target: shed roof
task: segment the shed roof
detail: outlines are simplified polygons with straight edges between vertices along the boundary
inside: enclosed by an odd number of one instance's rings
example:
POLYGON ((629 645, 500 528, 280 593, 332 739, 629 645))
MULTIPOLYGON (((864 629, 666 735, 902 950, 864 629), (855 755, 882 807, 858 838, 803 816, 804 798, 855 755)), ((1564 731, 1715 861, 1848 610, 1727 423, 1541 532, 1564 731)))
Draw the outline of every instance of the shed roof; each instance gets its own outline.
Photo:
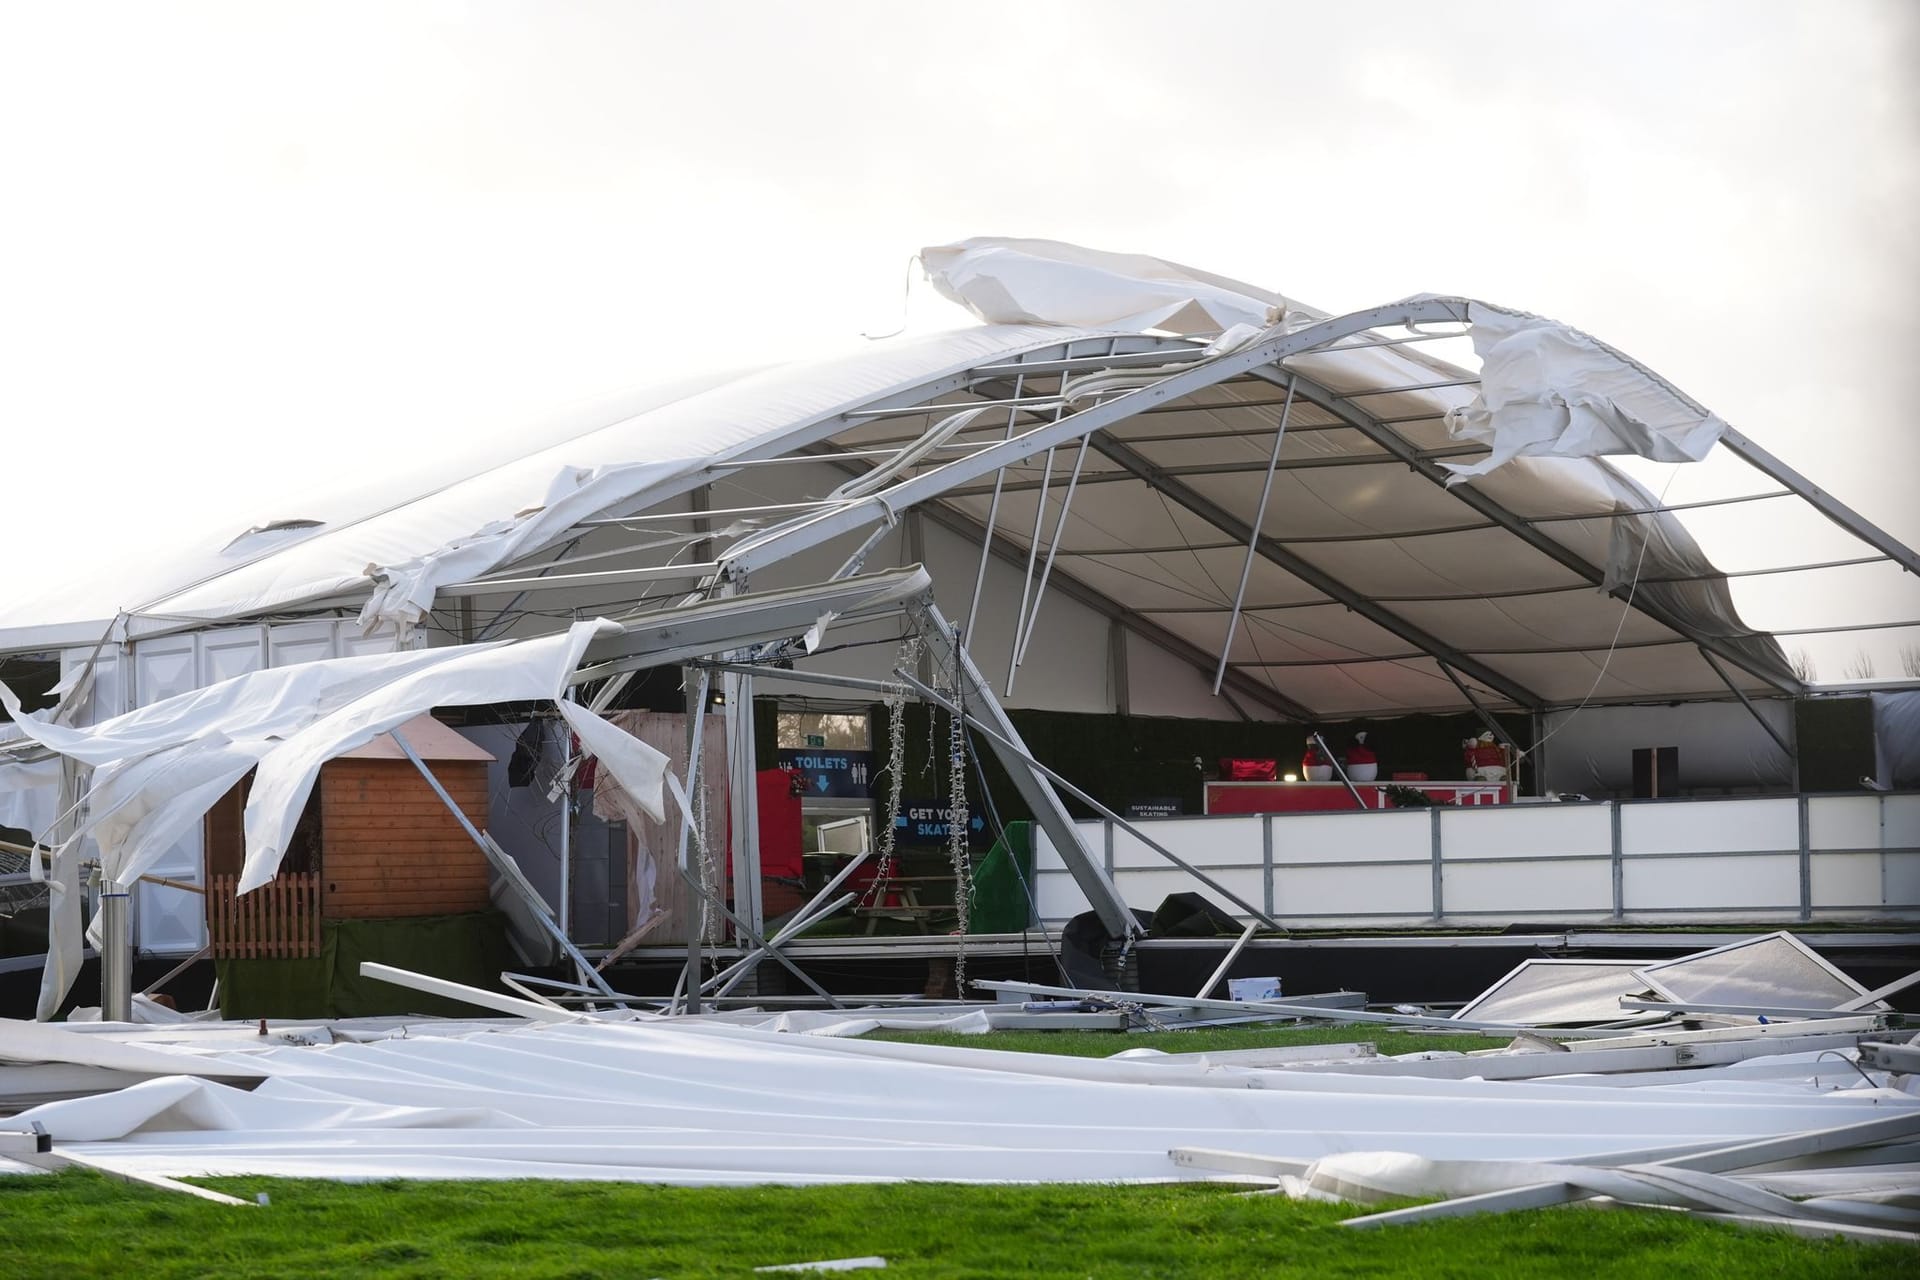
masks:
MULTIPOLYGON (((398 731, 415 753, 424 760, 437 762, 456 761, 493 761, 493 755, 429 714, 407 721, 398 731)), ((334 759, 375 760, 403 760, 407 758, 391 732, 337 755, 334 759)))

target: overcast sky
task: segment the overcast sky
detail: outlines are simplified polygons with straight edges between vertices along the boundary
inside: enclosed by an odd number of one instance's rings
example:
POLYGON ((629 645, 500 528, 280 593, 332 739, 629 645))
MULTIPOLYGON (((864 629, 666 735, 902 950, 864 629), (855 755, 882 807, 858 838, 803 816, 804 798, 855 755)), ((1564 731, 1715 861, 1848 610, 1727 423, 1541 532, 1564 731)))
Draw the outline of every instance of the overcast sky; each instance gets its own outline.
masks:
MULTIPOLYGON (((420 453, 467 448, 578 399, 702 367, 783 358, 898 325, 906 259, 920 246, 981 234, 1040 236, 1161 255, 1342 311, 1425 291, 1463 292, 1560 318, 1629 351, 1911 544, 1920 542, 1915 283, 1920 280, 1920 7, 1910 3, 1298 4, 343 4, 8 5, 0 10, 0 227, 0 402, 8 518, 0 591, 17 590, 53 557, 71 574, 208 527, 231 534, 262 519, 312 514, 308 491, 344 484, 420 453)), ((1920 617, 1920 592, 1861 603, 1874 616, 1920 617)), ((919 325, 965 319, 920 289, 909 309, 919 325)), ((1906 631, 1868 637, 1882 675, 1894 673, 1906 631)), ((1821 651, 1821 677, 1839 677, 1842 659, 1821 651)), ((1760 624, 1791 622, 1777 595, 1760 624)))

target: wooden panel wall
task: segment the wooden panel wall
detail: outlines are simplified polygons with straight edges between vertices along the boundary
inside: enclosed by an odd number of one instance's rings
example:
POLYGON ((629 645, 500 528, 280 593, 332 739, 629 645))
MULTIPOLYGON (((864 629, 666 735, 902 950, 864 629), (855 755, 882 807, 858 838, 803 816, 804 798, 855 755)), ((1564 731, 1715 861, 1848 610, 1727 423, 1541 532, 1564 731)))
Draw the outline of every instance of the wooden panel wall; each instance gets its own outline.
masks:
MULTIPOLYGON (((386 918, 474 911, 488 906, 489 870, 485 857, 409 761, 341 759, 325 764, 321 776, 324 893, 322 910, 327 918, 367 917, 386 918)), ((485 829, 488 807, 485 761, 433 762, 433 772, 476 826, 485 829)))

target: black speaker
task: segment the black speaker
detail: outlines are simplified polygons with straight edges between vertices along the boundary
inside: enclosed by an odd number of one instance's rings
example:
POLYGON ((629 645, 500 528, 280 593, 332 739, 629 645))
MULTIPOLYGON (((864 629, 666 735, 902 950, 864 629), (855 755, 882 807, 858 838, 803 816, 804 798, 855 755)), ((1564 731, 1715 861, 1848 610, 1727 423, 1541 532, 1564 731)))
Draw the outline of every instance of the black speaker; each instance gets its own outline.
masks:
POLYGON ((1679 789, 1677 747, 1637 748, 1632 752, 1632 781, 1634 798, 1657 798, 1678 795, 1679 789))

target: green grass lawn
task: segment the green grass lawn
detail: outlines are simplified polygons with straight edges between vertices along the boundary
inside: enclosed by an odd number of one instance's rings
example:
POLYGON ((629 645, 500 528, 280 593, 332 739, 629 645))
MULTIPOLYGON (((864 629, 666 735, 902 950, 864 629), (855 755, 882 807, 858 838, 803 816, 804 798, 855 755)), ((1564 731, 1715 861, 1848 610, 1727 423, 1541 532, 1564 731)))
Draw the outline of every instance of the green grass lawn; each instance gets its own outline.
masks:
MULTIPOLYGON (((266 1208, 232 1208, 73 1172, 51 1177, 0 1177, 0 1277, 44 1277, 352 1276, 689 1277, 750 1275, 753 1266, 871 1255, 888 1258, 887 1277, 1150 1277, 1319 1276, 1518 1277, 1844 1277, 1848 1280, 1920 1276, 1920 1249, 1821 1241, 1724 1227, 1658 1212, 1559 1209, 1356 1233, 1336 1224, 1369 1209, 1300 1203, 1217 1184, 1142 1186, 971 1186, 929 1183, 801 1188, 684 1189, 601 1183, 473 1182, 346 1184, 254 1178, 207 1180, 206 1184, 248 1199, 268 1192, 266 1208)), ((885 1039, 1100 1056, 1140 1045, 1183 1051, 1370 1039, 1386 1051, 1486 1047, 1497 1040, 1364 1032, 1349 1027, 1283 1031, 1230 1028, 1135 1036, 1095 1032, 1012 1032, 972 1037, 890 1032, 885 1039)))
POLYGON ((342 1184, 227 1178, 209 1183, 237 1195, 270 1194, 266 1208, 229 1208, 75 1172, 52 1177, 0 1178, 0 1272, 16 1280, 34 1277, 362 1276, 718 1277, 747 1275, 757 1265, 872 1255, 888 1258, 887 1276, 1152 1277, 1312 1276, 1539 1277, 1911 1277, 1920 1273, 1920 1250, 1823 1242, 1708 1225, 1665 1214, 1564 1209, 1354 1233, 1335 1224, 1358 1209, 1238 1195, 1222 1186, 1028 1187, 915 1184, 805 1188, 689 1189, 551 1182, 342 1184))
POLYGON ((1104 1057, 1131 1049, 1148 1048, 1171 1054, 1363 1041, 1374 1044, 1378 1052, 1391 1055, 1427 1051, 1476 1051, 1503 1047, 1509 1039, 1468 1034, 1430 1034, 1354 1025, 1295 1028, 1224 1027, 1136 1034, 1100 1031, 999 1031, 977 1036, 935 1031, 881 1031, 870 1033, 867 1039, 1081 1056, 1104 1057))

